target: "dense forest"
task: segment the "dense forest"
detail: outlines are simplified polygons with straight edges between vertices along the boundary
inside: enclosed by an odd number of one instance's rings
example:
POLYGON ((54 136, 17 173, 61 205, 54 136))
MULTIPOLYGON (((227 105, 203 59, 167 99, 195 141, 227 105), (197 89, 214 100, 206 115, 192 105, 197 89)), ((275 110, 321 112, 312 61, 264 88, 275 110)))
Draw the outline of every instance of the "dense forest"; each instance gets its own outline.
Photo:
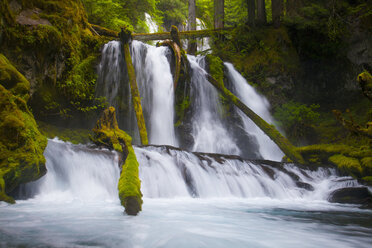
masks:
MULTIPOLYGON (((185 151, 215 153, 255 160, 272 160, 261 153, 256 138, 242 133, 243 121, 239 111, 249 117, 283 152, 282 163, 295 163, 313 170, 320 167, 334 168, 340 176, 350 177, 359 184, 371 187, 372 181, 372 0, 99 0, 1 0, 0 8, 0 201, 15 203, 24 184, 37 180, 48 174, 46 155, 48 140, 57 137, 62 141, 87 145, 87 149, 106 148, 117 152, 121 172, 118 187, 119 197, 128 214, 138 214, 142 205, 141 181, 138 175, 142 160, 138 156, 137 145, 169 145, 185 151), (213 94, 192 85, 196 76, 195 62, 206 71, 206 78, 216 90, 217 114, 220 122, 226 127, 227 137, 234 141, 240 152, 234 152, 233 146, 214 151, 197 149, 198 141, 194 134, 196 115, 203 103, 202 93, 206 98, 213 94), (170 118, 175 142, 163 143, 153 138, 157 126, 152 109, 157 100, 148 105, 144 98, 156 99, 157 90, 145 93, 160 85, 143 87, 142 80, 156 81, 156 74, 147 75, 151 69, 139 65, 147 63, 154 46, 168 48, 167 53, 160 49, 153 55, 155 59, 167 58, 172 79, 170 118), (257 104, 265 105, 272 121, 261 116, 239 95, 231 80, 231 65, 263 100, 257 104), (114 56, 116 49, 120 49, 116 64, 121 72, 111 76, 114 65, 105 65, 105 61, 114 56), (111 79, 118 84, 107 85, 111 79), (114 96, 109 95, 115 91, 121 92, 114 96), (146 33, 155 33, 155 38, 146 33), (127 124, 133 119, 135 124, 127 124)), ((369 191, 362 203, 371 208, 371 196, 369 191)), ((194 183, 184 168, 185 180, 190 184, 194 183)), ((158 81, 168 80, 163 72, 158 81)), ((167 154, 178 151, 168 147, 167 154)))

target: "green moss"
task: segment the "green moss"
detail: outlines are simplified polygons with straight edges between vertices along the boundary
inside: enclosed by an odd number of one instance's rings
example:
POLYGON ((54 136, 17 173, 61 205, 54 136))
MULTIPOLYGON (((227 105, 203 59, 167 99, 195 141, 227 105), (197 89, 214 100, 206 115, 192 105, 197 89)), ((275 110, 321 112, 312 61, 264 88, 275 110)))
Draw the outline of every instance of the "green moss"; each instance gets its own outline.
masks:
POLYGON ((208 68, 210 75, 220 83, 223 84, 224 73, 224 69, 223 62, 220 58, 211 54, 207 54, 206 57, 208 68))
POLYGON ((0 79, 1 83, 5 88, 9 90, 15 95, 20 97, 24 100, 26 101, 29 99, 29 95, 30 85, 26 78, 20 73, 18 71, 8 60, 3 54, 0 54, 0 79))
POLYGON ((18 185, 38 179, 46 173, 45 160, 43 153, 47 143, 46 139, 39 131, 36 123, 32 114, 29 110, 26 101, 30 96, 24 93, 24 89, 29 89, 29 82, 8 62, 4 56, 0 55, 0 64, 1 68, 0 75, 3 75, 4 69, 8 75, 4 80, 1 76, 0 83, 0 175, 0 183, 1 187, 0 192, 2 200, 11 201, 11 198, 7 198, 6 195, 14 190, 18 185), (6 89, 3 85, 6 85, 6 89))
POLYGON ((94 99, 95 79, 95 60, 99 55, 99 49, 106 40, 91 33, 84 8, 81 2, 76 0, 54 1, 29 0, 21 2, 22 9, 40 9, 34 17, 48 20, 52 25, 40 25, 29 27, 25 25, 17 24, 14 19, 12 23, 7 23, 3 36, 3 41, 0 45, 2 49, 11 60, 22 68, 29 67, 29 57, 37 61, 32 77, 35 92, 31 104, 38 116, 45 117, 58 115, 64 119, 103 109, 102 99, 94 99), (43 104, 33 104, 41 101, 43 104))
POLYGON ((175 108, 176 112, 177 121, 175 125, 176 127, 182 124, 183 123, 186 111, 189 109, 191 103, 189 97, 190 96, 186 96, 182 98, 180 103, 176 104, 175 108))
POLYGON ((372 186, 372 176, 365 176, 367 177, 363 177, 362 179, 367 185, 372 186))
POLYGON ((91 130, 83 129, 69 128, 65 128, 52 125, 46 123, 41 121, 37 122, 40 132, 48 138, 53 138, 57 137, 62 140, 65 141, 70 142, 74 144, 84 144, 90 141, 89 136, 90 135, 92 134, 91 130))
POLYGON ((141 210, 141 206, 143 202, 142 199, 142 194, 140 190, 141 182, 138 176, 139 173, 138 168, 139 165, 133 148, 131 145, 128 148, 128 155, 123 166, 121 175, 119 181, 118 188, 119 192, 119 196, 121 203, 125 208, 127 213, 132 215, 136 215, 141 210), (130 206, 133 205, 129 202, 134 198, 138 205, 133 207, 130 206))
POLYGON ((362 174, 363 170, 360 163, 358 159, 344 156, 345 155, 338 154, 330 157, 329 158, 329 162, 333 163, 335 165, 342 171, 347 173, 358 177, 362 174))

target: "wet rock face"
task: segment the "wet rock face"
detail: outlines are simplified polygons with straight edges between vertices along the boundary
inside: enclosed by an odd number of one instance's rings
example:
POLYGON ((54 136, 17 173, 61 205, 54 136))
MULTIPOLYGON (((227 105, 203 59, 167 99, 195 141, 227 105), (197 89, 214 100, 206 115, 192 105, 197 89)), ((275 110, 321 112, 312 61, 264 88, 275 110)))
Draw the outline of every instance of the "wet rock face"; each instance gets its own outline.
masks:
POLYGON ((352 187, 350 188, 344 188, 338 189, 334 191, 330 194, 329 201, 335 203, 356 204, 362 204, 364 208, 372 208, 372 195, 370 191, 369 191, 367 187, 352 187))

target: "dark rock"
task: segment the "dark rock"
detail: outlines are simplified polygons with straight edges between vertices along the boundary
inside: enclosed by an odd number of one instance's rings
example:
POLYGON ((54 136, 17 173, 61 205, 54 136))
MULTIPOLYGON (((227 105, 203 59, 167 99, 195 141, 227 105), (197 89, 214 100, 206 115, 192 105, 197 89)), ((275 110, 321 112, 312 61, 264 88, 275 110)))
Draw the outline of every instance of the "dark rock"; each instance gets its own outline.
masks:
POLYGON ((369 191, 367 187, 352 187, 348 188, 344 188, 338 189, 332 192, 329 197, 328 200, 330 202, 337 203, 358 204, 362 204, 363 206, 362 207, 368 208, 372 208, 372 195, 370 191, 369 191))
POLYGON ((314 191, 314 187, 310 184, 303 182, 297 181, 296 183, 297 187, 305 189, 309 191, 314 191))

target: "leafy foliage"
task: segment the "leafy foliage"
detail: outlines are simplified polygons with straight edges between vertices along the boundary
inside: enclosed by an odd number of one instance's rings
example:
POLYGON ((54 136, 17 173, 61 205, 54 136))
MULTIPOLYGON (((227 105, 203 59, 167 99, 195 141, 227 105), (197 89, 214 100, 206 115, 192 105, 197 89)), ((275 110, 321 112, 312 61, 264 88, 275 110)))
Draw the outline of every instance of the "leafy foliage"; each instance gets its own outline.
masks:
POLYGON ((145 21, 145 12, 151 14, 155 14, 155 8, 156 0, 88 0, 82 0, 83 3, 88 15, 88 19, 91 23, 99 25, 115 30, 119 30, 123 26, 129 26, 137 32, 143 32, 148 31, 145 21))
POLYGON ((283 129, 290 139, 294 140, 298 140, 306 136, 310 135, 315 124, 320 116, 321 115, 315 111, 319 108, 319 105, 315 105, 315 104, 308 106, 304 104, 298 103, 292 101, 282 105, 281 107, 276 108, 274 116, 279 122, 279 126, 283 129))

